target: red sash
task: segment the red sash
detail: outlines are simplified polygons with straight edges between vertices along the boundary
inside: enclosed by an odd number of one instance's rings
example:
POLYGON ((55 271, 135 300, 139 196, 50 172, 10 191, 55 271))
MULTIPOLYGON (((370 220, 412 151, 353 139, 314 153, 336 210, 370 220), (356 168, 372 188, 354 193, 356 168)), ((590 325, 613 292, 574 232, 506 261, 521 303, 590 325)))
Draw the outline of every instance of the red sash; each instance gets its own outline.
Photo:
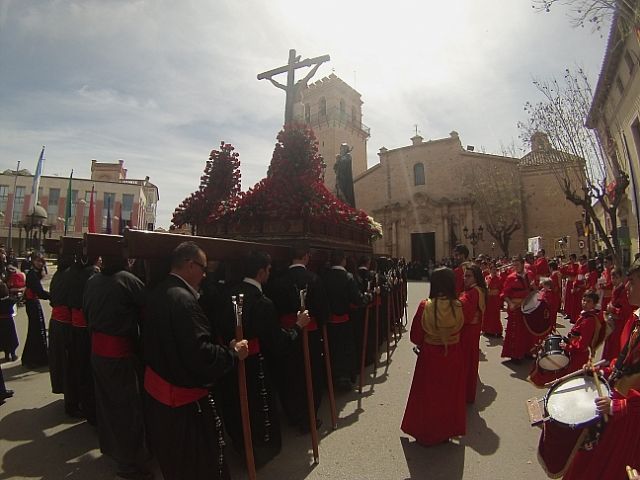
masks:
POLYGON ((331 314, 330 316, 329 323, 336 324, 346 323, 350 319, 349 315, 345 313, 345 314, 340 315, 336 314, 331 314))
POLYGON ((25 291, 25 299, 28 300, 35 300, 39 299, 38 295, 32 290, 29 288, 28 287, 25 291))
POLYGON ((111 358, 124 358, 133 355, 134 351, 134 346, 133 341, 129 337, 115 336, 110 335, 99 332, 92 332, 92 353, 99 356, 111 358))
POLYGON ((71 323, 71 312, 69 307, 61 305, 62 306, 56 306, 52 307, 52 311, 51 318, 62 323, 68 324, 71 323))
POLYGON ((74 327, 87 327, 87 322, 82 310, 80 309, 73 308, 71 311, 71 322, 74 327))
MULTIPOLYGON (((279 320, 282 327, 287 329, 293 328, 297 320, 297 313, 286 314, 281 316, 279 320)), ((319 328, 316 321, 315 318, 311 317, 310 323, 306 327, 308 331, 315 331, 319 328)))
POLYGON ((248 344, 249 356, 257 355, 261 351, 260 349, 260 345, 258 337, 253 339, 248 339, 248 344))
POLYGON ((176 386, 166 381, 148 366, 145 367, 144 384, 145 389, 154 399, 163 404, 173 408, 182 406, 196 401, 208 395, 208 390, 204 388, 192 388, 176 386))

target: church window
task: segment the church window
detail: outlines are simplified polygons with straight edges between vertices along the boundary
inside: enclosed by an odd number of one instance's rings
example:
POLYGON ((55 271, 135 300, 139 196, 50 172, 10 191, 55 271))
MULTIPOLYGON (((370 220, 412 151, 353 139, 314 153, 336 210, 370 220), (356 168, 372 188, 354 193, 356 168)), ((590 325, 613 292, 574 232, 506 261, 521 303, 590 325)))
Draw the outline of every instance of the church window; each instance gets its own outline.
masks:
POLYGON ((418 163, 414 165, 414 185, 416 186, 421 185, 425 185, 425 175, 424 166, 422 163, 418 163))
POLYGON ((327 104, 326 99, 325 97, 321 97, 319 103, 319 115, 322 116, 326 116, 327 114, 327 104))
POLYGON ((311 109, 309 104, 305 104, 304 107, 304 121, 309 124, 311 119, 310 120, 311 115, 310 111, 311 109))
POLYGON ((340 114, 341 118, 345 116, 345 113, 346 107, 344 99, 341 99, 340 102, 340 114))

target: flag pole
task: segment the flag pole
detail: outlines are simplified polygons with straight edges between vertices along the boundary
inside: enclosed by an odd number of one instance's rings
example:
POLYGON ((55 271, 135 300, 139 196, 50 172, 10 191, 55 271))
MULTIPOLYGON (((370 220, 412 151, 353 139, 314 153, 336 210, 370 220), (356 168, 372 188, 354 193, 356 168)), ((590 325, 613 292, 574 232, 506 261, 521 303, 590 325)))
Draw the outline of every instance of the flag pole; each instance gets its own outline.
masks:
POLYGON ((13 222, 13 216, 15 204, 15 199, 17 186, 17 182, 20 166, 20 161, 18 161, 15 173, 13 195, 11 204, 11 208, 9 212, 9 228, 7 242, 7 248, 10 249, 12 248, 12 238, 13 230, 12 232, 13 222))

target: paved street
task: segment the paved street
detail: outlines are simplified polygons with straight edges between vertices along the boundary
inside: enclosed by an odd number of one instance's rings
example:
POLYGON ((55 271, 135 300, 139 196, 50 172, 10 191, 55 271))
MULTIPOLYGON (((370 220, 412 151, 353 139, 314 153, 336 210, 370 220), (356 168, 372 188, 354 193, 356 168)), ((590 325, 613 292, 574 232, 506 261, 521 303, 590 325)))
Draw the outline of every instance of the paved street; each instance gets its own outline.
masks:
MULTIPOLYGON (((309 438, 285 427, 284 450, 278 458, 258 473, 259 480, 306 479, 351 479, 386 480, 423 479, 537 479, 546 478, 535 457, 539 431, 529 426, 525 406, 526 399, 541 393, 525 381, 530 364, 512 365, 500 360, 501 340, 481 339, 480 389, 476 404, 468 409, 467 435, 458 441, 429 448, 421 447, 401 432, 400 425, 416 359, 406 334, 393 353, 391 363, 382 362, 375 377, 371 376, 362 396, 355 393, 338 396, 339 426, 338 431, 328 431, 329 415, 326 401, 320 416, 324 421, 321 431, 320 464, 312 467, 309 438)), ((22 478, 103 480, 114 478, 114 466, 110 460, 100 455, 94 428, 64 416, 61 396, 51 394, 47 370, 27 371, 18 362, 1 364, 8 387, 16 391, 15 396, 0 407, 0 480, 22 478)), ((412 314, 429 286, 425 283, 410 283, 409 288, 409 310, 412 314)), ((234 479, 243 478, 241 460, 228 448, 234 479)), ((22 345, 26 334, 26 315, 22 307, 16 320, 22 345)))

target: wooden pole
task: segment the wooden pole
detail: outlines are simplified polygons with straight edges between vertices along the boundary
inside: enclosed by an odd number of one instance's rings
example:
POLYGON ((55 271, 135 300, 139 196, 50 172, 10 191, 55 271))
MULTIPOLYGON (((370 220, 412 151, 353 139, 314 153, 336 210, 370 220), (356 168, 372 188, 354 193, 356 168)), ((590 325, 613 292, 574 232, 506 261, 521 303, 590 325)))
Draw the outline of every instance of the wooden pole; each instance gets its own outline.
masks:
POLYGON ((361 358, 360 370, 359 387, 359 393, 361 394, 363 389, 364 383, 364 375, 366 358, 369 323, 369 317, 370 307, 368 304, 365 308, 364 324, 363 333, 362 347, 361 358))
POLYGON ((333 379, 332 375, 331 362, 327 325, 323 323, 322 328, 323 344, 325 363, 325 367, 327 379, 327 385, 330 403, 330 407, 332 420, 332 426, 335 431, 338 427, 337 422, 337 414, 334 390, 333 385, 333 379))
POLYGON ((387 293, 387 301, 386 328, 387 332, 386 345, 387 361, 387 365, 388 365, 390 358, 391 323, 391 302, 390 289, 387 293))
POLYGON ((374 366, 374 378, 377 371, 378 366, 379 354, 379 334, 380 326, 379 322, 380 318, 380 288, 377 281, 376 283, 375 300, 376 313, 375 318, 375 343, 374 366))
MULTIPOLYGON (((249 480, 256 480, 256 473, 252 442, 252 436, 251 431, 246 378, 246 369, 244 360, 240 360, 238 366, 238 381, 241 413, 246 463, 249 480)), ((243 339, 242 315, 242 309, 243 295, 239 294, 237 302, 235 296, 232 297, 236 318, 235 338, 238 342, 243 339)))
MULTIPOLYGON (((309 346, 308 333, 307 327, 305 326, 302 332, 303 351, 306 387, 307 404, 309 420, 309 426, 311 435, 313 456, 315 465, 319 463, 318 435, 316 421, 315 406, 311 365, 309 346)), ((305 302, 306 290, 300 290, 300 302, 301 310, 303 313, 306 309, 305 302)))

